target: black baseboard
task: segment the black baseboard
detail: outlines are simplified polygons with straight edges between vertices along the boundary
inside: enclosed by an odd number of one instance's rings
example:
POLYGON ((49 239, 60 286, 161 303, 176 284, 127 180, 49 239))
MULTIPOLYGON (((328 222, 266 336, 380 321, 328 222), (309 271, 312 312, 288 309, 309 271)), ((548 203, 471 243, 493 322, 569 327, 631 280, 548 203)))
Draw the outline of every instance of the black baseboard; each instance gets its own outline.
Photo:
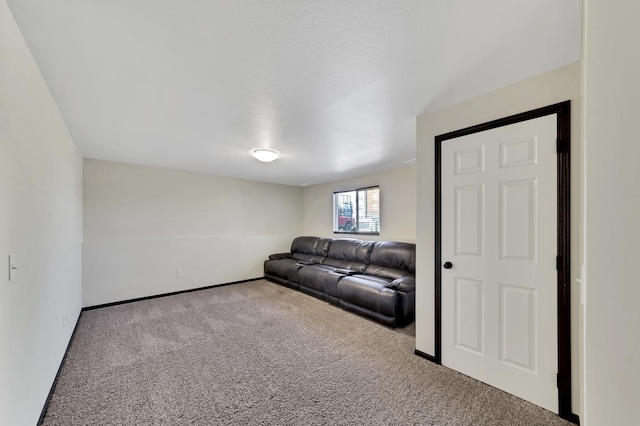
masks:
POLYGON ((219 284, 218 284, 195 288, 160 294, 125 300, 103 304, 86 307, 82 308, 82 311, 86 311, 91 310, 113 306, 135 302, 152 299, 176 295, 179 294, 193 292, 212 288, 249 282, 260 280, 265 278, 263 277, 249 279, 219 284))
POLYGON ((580 420, 578 415, 574 413, 572 413, 566 416, 560 416, 563 418, 568 421, 577 425, 580 425, 580 420))
POLYGON ((439 364, 434 356, 430 355, 419 350, 415 349, 414 352, 415 355, 419 356, 428 360, 434 363, 439 364))
POLYGON ((51 400, 53 394, 57 385, 60 374, 63 367, 66 361, 71 345, 75 338, 79 323, 82 316, 82 310, 75 324, 74 329, 68 343, 63 357, 45 402, 38 420, 37 425, 38 426, 42 425, 51 400))

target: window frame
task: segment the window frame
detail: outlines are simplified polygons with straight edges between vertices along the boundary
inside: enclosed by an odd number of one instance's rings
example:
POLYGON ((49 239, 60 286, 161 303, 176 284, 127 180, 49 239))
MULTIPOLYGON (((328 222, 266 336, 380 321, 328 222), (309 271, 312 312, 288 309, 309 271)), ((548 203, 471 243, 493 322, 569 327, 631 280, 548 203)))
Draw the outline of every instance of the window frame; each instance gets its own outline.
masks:
POLYGON ((333 207, 332 211, 333 219, 333 234, 339 234, 366 235, 378 236, 380 235, 381 209, 380 185, 371 185, 371 186, 339 191, 334 191, 332 195, 332 203, 333 207), (378 189, 378 206, 377 231, 359 231, 360 211, 360 192, 363 191, 365 192, 372 189, 378 189), (339 194, 351 193, 355 192, 355 207, 352 207, 352 213, 356 223, 356 230, 354 231, 340 230, 338 224, 338 215, 339 203, 337 202, 339 194))

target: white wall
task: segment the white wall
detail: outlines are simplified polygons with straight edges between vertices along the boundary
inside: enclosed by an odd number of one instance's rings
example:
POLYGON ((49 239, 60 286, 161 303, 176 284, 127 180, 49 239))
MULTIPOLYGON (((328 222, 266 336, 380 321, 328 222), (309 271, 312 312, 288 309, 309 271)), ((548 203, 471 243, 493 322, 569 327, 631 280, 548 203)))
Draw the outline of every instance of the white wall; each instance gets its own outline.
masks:
POLYGON ((84 166, 83 305, 88 306, 255 278, 263 276, 263 262, 271 253, 288 251, 293 238, 302 232, 302 188, 179 171, 86 159, 84 166), (183 278, 177 278, 177 269, 183 269, 183 278))
POLYGON ((0 0, 0 425, 34 425, 37 421, 60 364, 81 308, 82 170, 81 159, 55 104, 5 1, 0 0), (18 269, 15 281, 8 281, 8 254, 15 255, 18 269), (63 324, 65 314, 68 320, 63 324))
POLYGON ((381 236, 365 236, 361 239, 387 240, 415 242, 416 182, 414 165, 393 171, 305 188, 269 184, 223 177, 88 159, 84 159, 83 306, 89 306, 263 276, 262 263, 270 253, 288 251, 293 238, 300 235, 335 237, 332 230, 332 195, 334 191, 376 185, 381 186, 381 236), (183 269, 183 278, 176 277, 177 269, 183 269))
POLYGON ((365 240, 399 241, 415 243, 416 239, 416 167, 412 165, 387 172, 370 175, 308 187, 304 189, 304 234, 308 235, 333 238, 350 237, 365 240), (380 185, 381 224, 379 236, 348 234, 333 234, 333 196, 334 192, 366 187, 380 185))
POLYGON ((584 65, 586 189, 586 346, 585 361, 586 387, 585 415, 582 424, 588 426, 637 424, 640 418, 640 286, 638 279, 638 261, 640 257, 640 199, 638 161, 640 157, 640 139, 638 135, 638 124, 640 117, 640 56, 638 48, 640 37, 640 3, 636 0, 616 0, 600 1, 588 0, 586 4, 586 27, 584 65))
POLYGON ((418 196, 417 205, 418 222, 417 229, 417 243, 416 336, 416 349, 431 355, 435 354, 434 315, 434 162, 434 137, 452 131, 567 100, 572 100, 571 150, 572 174, 572 237, 571 248, 573 256, 571 261, 572 317, 572 356, 573 412, 580 413, 580 334, 580 305, 579 288, 575 280, 579 276, 580 254, 580 231, 581 216, 579 212, 580 200, 580 160, 581 156, 580 129, 580 111, 581 107, 580 88, 581 70, 579 62, 503 88, 435 112, 418 117, 417 124, 417 160, 418 164, 417 183, 418 196))

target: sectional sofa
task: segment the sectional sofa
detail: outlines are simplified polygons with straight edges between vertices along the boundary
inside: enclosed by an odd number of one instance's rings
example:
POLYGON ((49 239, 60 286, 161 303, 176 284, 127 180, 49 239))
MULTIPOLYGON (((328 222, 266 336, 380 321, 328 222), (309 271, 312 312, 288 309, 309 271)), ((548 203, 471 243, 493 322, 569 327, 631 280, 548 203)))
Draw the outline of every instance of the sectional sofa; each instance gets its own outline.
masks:
POLYGON ((391 327, 402 327, 414 321, 415 313, 415 244, 396 242, 377 242, 352 239, 336 239, 302 236, 294 239, 289 253, 272 254, 264 263, 264 276, 269 280, 303 292, 391 327))

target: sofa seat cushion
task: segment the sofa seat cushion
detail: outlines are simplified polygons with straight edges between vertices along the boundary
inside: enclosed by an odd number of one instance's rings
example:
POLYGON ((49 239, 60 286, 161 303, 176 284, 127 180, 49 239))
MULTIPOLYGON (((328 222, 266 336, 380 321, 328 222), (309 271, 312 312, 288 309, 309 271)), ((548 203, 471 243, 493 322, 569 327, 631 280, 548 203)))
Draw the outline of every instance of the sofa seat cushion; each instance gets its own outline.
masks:
POLYGON ((268 260, 264 262, 264 271, 265 275, 274 276, 280 278, 284 280, 290 280, 297 283, 297 271, 303 264, 299 262, 294 259, 276 259, 274 260, 268 260))
POLYGON ((321 291, 332 297, 338 297, 337 290, 337 284, 339 280, 345 276, 345 274, 336 271, 336 268, 328 267, 324 265, 308 265, 298 270, 298 278, 300 283, 304 286, 316 290, 321 291))
POLYGON ((367 275, 354 275, 342 278, 337 284, 338 297, 343 301, 359 306, 388 317, 395 317, 397 313, 398 299, 398 292, 388 287, 391 280, 386 278, 367 275))

